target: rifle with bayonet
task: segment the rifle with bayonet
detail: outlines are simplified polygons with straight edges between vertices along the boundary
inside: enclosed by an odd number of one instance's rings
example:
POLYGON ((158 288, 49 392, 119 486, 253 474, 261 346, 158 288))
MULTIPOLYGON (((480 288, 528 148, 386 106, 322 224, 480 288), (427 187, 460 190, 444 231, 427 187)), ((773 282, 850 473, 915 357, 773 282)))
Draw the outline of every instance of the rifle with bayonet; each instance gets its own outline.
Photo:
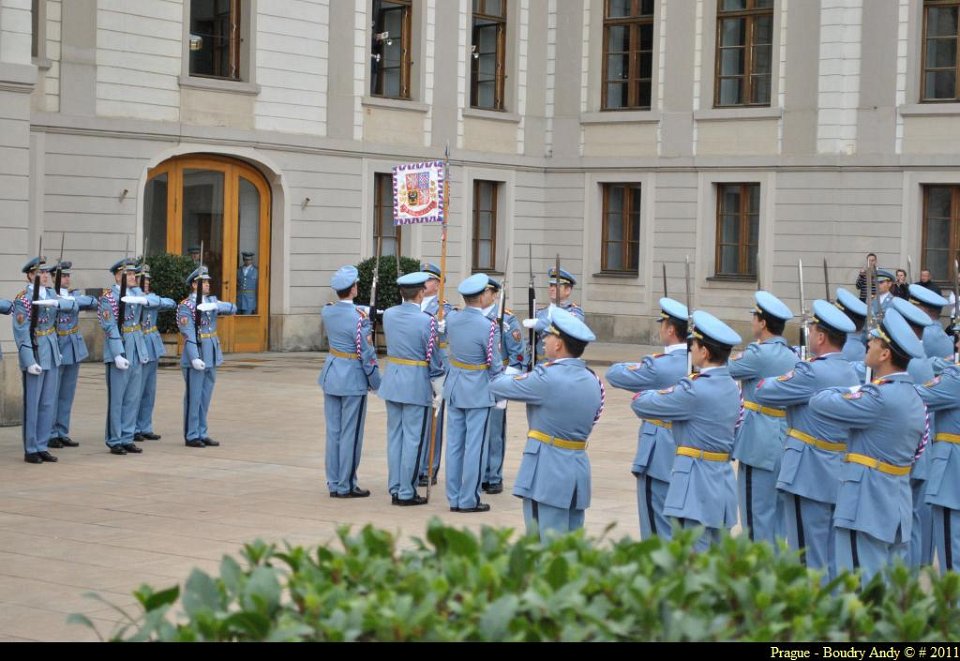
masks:
POLYGON ((125 318, 125 303, 123 299, 126 297, 127 287, 127 273, 129 254, 129 235, 127 235, 126 240, 125 255, 120 270, 121 274, 121 278, 119 286, 118 315, 117 322, 118 333, 121 339, 123 338, 123 329, 125 318))
POLYGON ((202 313, 200 307, 203 301, 203 269, 204 243, 201 239, 199 258, 198 271, 198 275, 195 280, 196 288, 194 306, 195 340, 197 348, 198 356, 202 361, 203 354, 201 342, 202 338, 201 331, 202 313))
POLYGON ((149 265, 146 261, 148 253, 147 252, 149 235, 145 234, 143 252, 141 263, 141 272, 139 280, 139 287, 145 296, 145 285, 146 279, 149 273, 149 265))
POLYGON ((831 297, 830 292, 831 292, 829 279, 828 266, 826 256, 823 259, 823 272, 824 276, 825 296, 825 300, 829 302, 831 301, 831 297))
POLYGON ((687 318, 687 374, 693 374, 692 351, 692 334, 693 330, 691 286, 690 259, 688 254, 685 258, 685 281, 686 305, 688 313, 687 318))
POLYGON ((30 314, 30 323, 29 332, 35 363, 40 364, 39 351, 39 347, 36 336, 36 329, 38 322, 39 308, 36 304, 40 297, 41 275, 40 269, 43 261, 42 252, 42 235, 39 241, 39 245, 36 268, 33 283, 30 314))
MULTIPOLYGON (((368 312, 371 328, 371 340, 375 353, 377 349, 376 336, 377 330, 378 312, 376 299, 379 276, 379 270, 382 246, 382 237, 378 237, 377 241, 374 270, 372 277, 370 293, 369 308, 368 312)), ((400 264, 399 256, 397 256, 397 272, 399 277, 400 264)))
POLYGON ((504 322, 505 318, 505 306, 507 298, 507 279, 509 268, 509 245, 506 250, 504 276, 501 286, 498 303, 498 316, 497 323, 500 334, 501 359, 509 359, 506 346, 504 322))
POLYGON ((65 231, 61 236, 61 242, 60 251, 56 267, 54 286, 56 296, 59 297, 61 294, 62 270, 63 255, 64 249, 65 231))
POLYGON ((954 259, 954 268, 955 268, 953 281, 954 307, 953 316, 951 321, 954 332, 954 347, 955 345, 954 360, 955 363, 960 363, 960 351, 956 351, 956 344, 960 337, 960 281, 960 261, 954 259))
POLYGON ((807 360, 808 339, 807 316, 805 301, 802 259, 798 259, 798 276, 801 320, 801 324, 799 338, 800 360, 807 360))
POLYGON ((669 296, 668 292, 667 281, 666 265, 664 261, 661 265, 662 267, 662 278, 664 297, 668 297, 669 296))
MULTIPOLYGON (((871 265, 868 260, 867 267, 865 271, 865 284, 867 288, 866 294, 867 316, 865 324, 865 336, 866 342, 869 342, 870 332, 877 323, 873 309, 874 296, 875 276, 876 275, 875 266, 871 265)), ((872 379, 872 369, 865 365, 865 383, 869 383, 872 379)))
MULTIPOLYGON (((532 260, 532 242, 528 247, 529 280, 528 287, 528 318, 532 319, 536 319, 536 294, 534 270, 532 260)), ((535 329, 530 327, 528 335, 528 343, 530 350, 530 360, 527 366, 527 372, 532 371, 536 363, 536 344, 535 329)))

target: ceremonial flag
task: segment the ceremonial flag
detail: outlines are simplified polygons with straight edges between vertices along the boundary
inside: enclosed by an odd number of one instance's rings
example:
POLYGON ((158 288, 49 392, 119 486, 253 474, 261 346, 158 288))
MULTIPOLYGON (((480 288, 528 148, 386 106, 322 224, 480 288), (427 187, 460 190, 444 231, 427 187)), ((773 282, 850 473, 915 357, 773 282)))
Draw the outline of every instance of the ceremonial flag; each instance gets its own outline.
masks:
POLYGON ((444 161, 425 162, 398 165, 393 168, 394 219, 395 225, 426 223, 444 223, 443 191, 445 172, 444 161))

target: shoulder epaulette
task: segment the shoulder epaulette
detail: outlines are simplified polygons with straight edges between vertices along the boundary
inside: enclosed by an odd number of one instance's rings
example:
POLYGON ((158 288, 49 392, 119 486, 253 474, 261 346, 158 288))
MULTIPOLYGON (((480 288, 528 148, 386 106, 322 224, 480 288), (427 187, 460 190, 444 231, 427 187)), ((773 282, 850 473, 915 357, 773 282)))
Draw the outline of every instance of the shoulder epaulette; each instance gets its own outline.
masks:
POLYGON ((26 300, 27 298, 26 294, 28 289, 24 288, 14 297, 16 301, 16 299, 21 299, 26 300))
POLYGON ((335 304, 332 302, 328 302, 324 305, 327 306, 331 306, 335 304))
POLYGON ((670 354, 660 352, 662 353, 658 353, 652 354, 649 356, 654 359, 661 358, 670 354))
POLYGON ((358 307, 354 309, 356 309, 361 318, 366 318, 370 315, 367 315, 369 314, 359 307, 358 307))

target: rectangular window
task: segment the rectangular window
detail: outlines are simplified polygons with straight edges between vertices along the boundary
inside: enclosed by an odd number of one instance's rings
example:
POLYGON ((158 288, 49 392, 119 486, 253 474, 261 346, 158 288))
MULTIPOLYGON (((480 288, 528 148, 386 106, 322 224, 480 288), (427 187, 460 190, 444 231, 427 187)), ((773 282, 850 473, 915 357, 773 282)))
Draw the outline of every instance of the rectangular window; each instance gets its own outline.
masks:
POLYGON ((716 267, 716 276, 749 277, 756 277, 756 264, 759 230, 760 187, 758 183, 717 184, 716 267))
POLYGON ((373 0, 373 25, 371 59, 371 95, 392 98, 409 99, 411 56, 411 17, 412 13, 411 0, 373 0))
POLYGON ((715 102, 716 107, 739 106, 770 106, 771 85, 774 0, 718 0, 715 102))
POLYGON ((41 13, 40 8, 41 0, 32 0, 31 7, 32 33, 31 31, 31 54, 32 58, 36 59, 40 57, 40 40, 41 36, 40 32, 41 22, 40 24, 41 13))
POLYGON ((608 272, 638 273, 639 261, 640 214, 641 184, 632 183, 614 184, 602 184, 603 194, 602 216, 601 271, 608 272))
POLYGON ((922 242, 923 249, 922 258, 922 268, 930 270, 932 279, 943 282, 953 282, 957 275, 954 262, 960 255, 960 185, 930 185, 924 187, 922 242))
POLYGON ((240 80, 241 24, 241 0, 191 0, 190 9, 190 33, 189 37, 190 75, 195 76, 240 80))
POLYGON ((471 79, 471 107, 492 110, 504 110, 505 53, 506 43, 506 0, 473 0, 471 79))
POLYGON ((377 242, 381 240, 381 256, 399 255, 401 243, 401 226, 394 225, 393 212, 393 178, 391 173, 375 173, 373 250, 375 255, 377 242))
POLYGON ((498 219, 500 182, 479 180, 474 180, 473 223, 473 271, 479 272, 497 271, 496 265, 497 245, 497 227, 498 219))
POLYGON ((630 109, 649 109, 651 105, 654 0, 605 0, 603 36, 603 83, 601 104, 603 110, 630 109))
POLYGON ((960 19, 960 0, 925 0, 924 5, 924 34, 923 39, 921 100, 925 102, 947 101, 952 102, 960 100, 957 83, 958 77, 958 66, 957 47, 960 30, 958 23, 960 19))

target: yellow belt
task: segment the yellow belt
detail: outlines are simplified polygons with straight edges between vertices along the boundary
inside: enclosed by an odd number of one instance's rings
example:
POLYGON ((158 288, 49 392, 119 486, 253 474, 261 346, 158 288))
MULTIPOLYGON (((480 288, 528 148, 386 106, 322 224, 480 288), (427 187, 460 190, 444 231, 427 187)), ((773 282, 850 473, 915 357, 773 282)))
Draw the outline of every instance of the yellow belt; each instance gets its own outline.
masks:
POLYGON ((805 443, 826 451, 837 452, 841 452, 846 451, 847 447, 846 443, 831 442, 819 439, 791 427, 788 431, 788 436, 792 437, 805 443))
POLYGON ((50 335, 57 331, 55 327, 48 328, 50 329, 39 330, 35 331, 35 336, 40 337, 50 335))
POLYGON ((216 331, 212 333, 201 333, 200 336, 201 339, 208 339, 217 337, 216 331))
POLYGON ((143 329, 143 333, 146 334, 154 333, 158 331, 158 330, 156 326, 151 326, 151 327, 143 329))
POLYGON ((396 357, 388 357, 387 360, 392 363, 402 365, 424 367, 428 366, 427 361, 419 360, 408 359, 396 357))
POLYGON ((587 446, 587 442, 574 440, 563 439, 552 436, 536 430, 528 430, 528 438, 532 438, 545 444, 565 449, 574 450, 585 450, 587 446))
POLYGON ((438 343, 439 348, 444 349, 448 348, 448 342, 442 342, 438 343))
POLYGON ((256 291, 257 290, 249 289, 240 289, 239 292, 242 293, 252 293, 256 291))
POLYGON ((942 432, 935 435, 935 441, 954 443, 960 443, 960 434, 954 434, 942 432))
POLYGON ((672 422, 668 421, 664 421, 659 419, 646 419, 645 417, 644 421, 653 425, 667 429, 672 429, 672 422))
POLYGON ((909 474, 911 470, 911 466, 901 466, 890 464, 862 454, 850 453, 845 456, 845 461, 847 462, 860 464, 879 471, 886 474, 897 476, 905 476, 909 474))
POLYGON ((460 369, 478 371, 486 370, 490 368, 486 363, 477 365, 464 363, 454 359, 450 359, 450 364, 460 369))
POLYGON ((729 453, 712 452, 706 451, 691 447, 685 446, 678 446, 675 454, 703 460, 717 462, 729 461, 730 457, 729 453))
POLYGON ((133 326, 126 326, 122 327, 122 332, 134 332, 142 330, 140 325, 135 325, 133 326))
POLYGON ((59 336, 67 336, 78 333, 80 328, 75 327, 68 330, 58 330, 57 332, 59 336))
POLYGON ((331 355, 340 358, 357 360, 357 354, 353 353, 344 352, 331 348, 327 351, 331 355))
POLYGON ((744 408, 750 410, 761 413, 768 416, 781 418, 785 417, 785 410, 763 406, 753 401, 745 400, 744 403, 744 408))

